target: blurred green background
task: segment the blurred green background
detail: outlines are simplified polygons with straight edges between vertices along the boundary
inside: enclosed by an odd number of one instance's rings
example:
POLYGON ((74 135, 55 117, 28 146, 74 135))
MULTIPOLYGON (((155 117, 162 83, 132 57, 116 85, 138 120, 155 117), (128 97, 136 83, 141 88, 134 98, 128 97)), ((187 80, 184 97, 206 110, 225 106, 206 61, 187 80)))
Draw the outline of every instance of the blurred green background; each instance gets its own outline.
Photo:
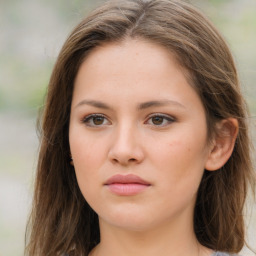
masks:
MULTIPOLYGON (((65 39, 72 29, 86 13, 102 1, 90 0, 58 0, 54 1, 48 0, 41 1, 37 0, 0 0, 0 143, 0 256, 16 256, 23 255, 25 227, 30 207, 38 146, 38 139, 36 133, 36 122, 38 110, 42 105, 47 84, 55 61, 59 51, 65 39)), ((247 99, 252 116, 253 130, 255 130, 256 100, 256 0, 190 0, 197 6, 209 17, 225 37, 234 55, 241 79, 243 91, 247 99)), ((248 237, 249 243, 256 251, 256 205, 248 213, 248 237)), ((244 256, 255 254, 245 249, 244 256)))

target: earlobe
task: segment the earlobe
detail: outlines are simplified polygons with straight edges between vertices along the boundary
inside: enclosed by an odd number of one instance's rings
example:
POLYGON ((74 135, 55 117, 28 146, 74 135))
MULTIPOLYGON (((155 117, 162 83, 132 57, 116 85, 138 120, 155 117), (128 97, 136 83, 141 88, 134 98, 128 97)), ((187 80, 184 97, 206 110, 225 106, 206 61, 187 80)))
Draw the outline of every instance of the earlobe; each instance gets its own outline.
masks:
POLYGON ((238 120, 234 118, 229 118, 221 121, 216 125, 216 132, 212 145, 209 150, 209 153, 208 158, 205 165, 205 169, 209 171, 214 171, 219 169, 223 166, 224 166, 230 157, 233 151, 239 128, 238 120))

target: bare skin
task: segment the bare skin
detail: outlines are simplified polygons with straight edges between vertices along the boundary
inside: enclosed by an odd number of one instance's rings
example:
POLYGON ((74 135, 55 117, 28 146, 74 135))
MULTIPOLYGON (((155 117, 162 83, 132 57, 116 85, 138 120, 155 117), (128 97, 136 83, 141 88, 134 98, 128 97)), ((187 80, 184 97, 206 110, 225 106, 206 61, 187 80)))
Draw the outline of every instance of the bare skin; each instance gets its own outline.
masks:
MULTIPOLYGON (((95 49, 86 59, 80 68, 76 78, 71 110, 69 141, 78 183, 84 197, 99 216, 101 243, 93 249, 89 256, 139 256, 143 255, 210 256, 213 252, 198 243, 193 228, 193 214, 197 192, 204 170, 215 170, 225 163, 231 154, 237 129, 231 129, 230 136, 208 143, 205 111, 199 97, 187 80, 184 72, 175 59, 165 48, 149 42, 129 39, 121 43, 111 43, 95 49), (116 175, 123 176, 132 175, 145 181, 139 188, 133 184, 109 184, 109 179, 116 175)), ((236 120, 229 120, 220 124, 220 128, 225 127, 236 127, 236 120), (226 126, 227 121, 232 124, 226 126)))

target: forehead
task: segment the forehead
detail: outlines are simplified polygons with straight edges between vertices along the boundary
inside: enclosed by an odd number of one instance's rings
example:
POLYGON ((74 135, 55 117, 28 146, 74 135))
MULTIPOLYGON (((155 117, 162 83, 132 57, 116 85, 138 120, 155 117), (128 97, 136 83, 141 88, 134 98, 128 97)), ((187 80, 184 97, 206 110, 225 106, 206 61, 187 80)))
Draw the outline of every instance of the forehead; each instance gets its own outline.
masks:
MULTIPOLYGON (((163 46, 148 41, 131 39, 116 43, 108 43, 95 48, 90 53, 86 58, 80 67, 75 80, 74 99, 80 98, 83 96, 97 97, 103 99, 110 94, 113 101, 117 100, 121 97, 126 100, 129 98, 137 99, 141 96, 141 101, 154 100, 153 97, 169 98, 176 97, 177 100, 182 97, 187 96, 189 105, 189 97, 196 93, 189 83, 187 77, 187 72, 179 64, 175 56, 163 46)), ((198 95, 193 95, 199 100, 198 95)))
MULTIPOLYGON (((150 41, 142 39, 134 39, 128 38, 128 39, 118 42, 105 43, 102 45, 95 47, 86 57, 80 68, 75 80, 75 85, 82 73, 88 77, 88 78, 93 76, 98 79, 105 77, 116 79, 124 75, 128 76, 131 75, 134 80, 141 75, 146 73, 149 78, 151 78, 171 72, 171 67, 175 66, 176 70, 179 69, 181 75, 187 77, 188 72, 181 66, 176 57, 176 55, 166 48, 160 45, 150 41)), ((172 80, 178 78, 178 74, 172 76, 172 80)), ((187 82, 191 82, 189 78, 187 82)))
MULTIPOLYGON (((154 65, 153 69, 157 65, 167 63, 169 59, 173 63, 183 69, 182 65, 180 65, 180 61, 178 61, 177 55, 166 47, 163 46, 158 43, 146 39, 140 38, 127 38, 120 41, 114 42, 110 42, 104 43, 92 49, 86 57, 84 61, 91 64, 99 67, 100 64, 104 65, 109 64, 114 61, 114 62, 123 60, 123 64, 126 64, 124 60, 136 61, 137 67, 136 65, 136 69, 140 63, 143 67, 146 63, 149 68, 149 65, 154 59, 154 65)), ((112 68, 109 65, 108 68, 112 68)))

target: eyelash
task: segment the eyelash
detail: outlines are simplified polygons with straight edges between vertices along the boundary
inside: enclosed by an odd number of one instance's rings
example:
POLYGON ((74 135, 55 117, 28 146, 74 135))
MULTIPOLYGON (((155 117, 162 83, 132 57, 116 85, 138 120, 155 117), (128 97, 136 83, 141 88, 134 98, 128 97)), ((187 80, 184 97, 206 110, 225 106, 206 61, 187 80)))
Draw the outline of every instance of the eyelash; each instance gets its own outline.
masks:
MULTIPOLYGON (((101 127, 105 125, 104 123, 107 119, 108 120, 105 115, 101 114, 91 114, 82 119, 82 124, 83 122, 86 126, 93 127, 101 127), (100 124, 90 123, 93 122, 93 118, 103 118, 103 123, 104 124, 100 124)), ((145 122, 145 124, 148 124, 148 121, 151 120, 152 120, 152 118, 158 117, 162 118, 162 120, 167 122, 168 123, 162 124, 162 123, 158 125, 153 123, 149 124, 149 125, 157 127, 164 127, 176 121, 175 118, 168 115, 160 114, 157 113, 150 115, 145 122)), ((109 120, 108 122, 110 123, 109 120)))
POLYGON ((160 125, 153 124, 149 124, 156 127, 164 127, 174 122, 175 122, 175 118, 168 115, 161 114, 155 113, 151 115, 150 115, 146 122, 148 122, 148 120, 152 120, 152 118, 159 117, 163 119, 163 120, 167 122, 164 124, 158 124, 160 125))
POLYGON ((101 127, 101 126, 106 124, 100 124, 100 125, 89 123, 92 121, 93 123, 93 118, 104 118, 104 121, 107 120, 106 116, 102 114, 91 114, 82 119, 82 123, 83 123, 90 127, 101 127))

